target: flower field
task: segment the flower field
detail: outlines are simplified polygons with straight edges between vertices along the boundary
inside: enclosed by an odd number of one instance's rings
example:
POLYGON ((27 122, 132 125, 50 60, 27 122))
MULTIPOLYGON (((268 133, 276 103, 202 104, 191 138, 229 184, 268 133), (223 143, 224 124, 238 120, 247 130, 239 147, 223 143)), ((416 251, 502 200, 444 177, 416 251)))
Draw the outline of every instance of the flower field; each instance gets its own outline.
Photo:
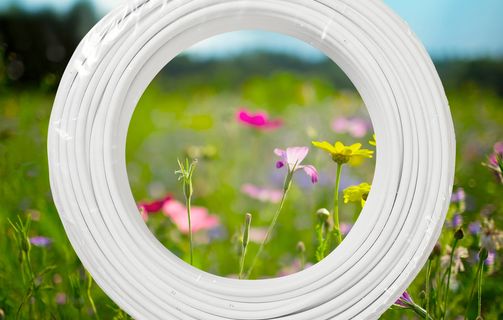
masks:
MULTIPOLYGON (((139 102, 130 125, 126 154, 130 185, 138 205, 138 213, 161 243, 183 260, 205 271, 225 277, 248 279, 278 277, 308 268, 328 255, 350 231, 370 192, 379 142, 375 140, 371 122, 362 100, 354 89, 338 87, 325 78, 286 70, 266 74, 258 74, 229 85, 217 76, 173 77, 163 73, 153 81, 139 102)), ((69 244, 51 198, 48 177, 46 146, 47 127, 55 86, 13 90, 0 82, 0 254, 0 319, 124 319, 129 318, 99 288, 82 266, 69 244)), ((494 90, 472 83, 447 87, 457 138, 457 165, 454 192, 442 235, 428 262, 408 290, 382 318, 389 319, 503 319, 503 275, 502 271, 503 223, 503 179, 502 175, 503 135, 503 97, 494 90)))

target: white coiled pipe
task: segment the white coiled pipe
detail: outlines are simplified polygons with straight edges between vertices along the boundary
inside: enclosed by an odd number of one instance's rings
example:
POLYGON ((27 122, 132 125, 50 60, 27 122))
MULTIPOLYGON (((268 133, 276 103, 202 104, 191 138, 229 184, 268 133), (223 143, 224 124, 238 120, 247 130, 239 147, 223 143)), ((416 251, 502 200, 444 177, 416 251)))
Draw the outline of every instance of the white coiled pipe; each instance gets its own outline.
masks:
POLYGON ((426 51, 404 22, 378 0, 138 0, 123 6, 110 13, 91 30, 76 50, 61 81, 50 120, 48 145, 51 187, 54 199, 67 234, 80 259, 102 289, 123 309, 137 319, 303 319, 376 319, 391 305, 413 280, 426 260, 440 234, 452 189, 455 155, 455 139, 448 104, 436 71, 426 51), (169 251, 155 238, 142 221, 129 187, 125 159, 125 146, 128 126, 136 104, 152 79, 170 60, 195 43, 217 34, 244 29, 260 29, 294 36, 318 48, 342 68, 355 85, 366 104, 376 132, 379 148, 372 190, 356 224, 341 245, 322 261, 306 270, 284 277, 266 280, 243 281, 219 277, 189 266, 169 251))

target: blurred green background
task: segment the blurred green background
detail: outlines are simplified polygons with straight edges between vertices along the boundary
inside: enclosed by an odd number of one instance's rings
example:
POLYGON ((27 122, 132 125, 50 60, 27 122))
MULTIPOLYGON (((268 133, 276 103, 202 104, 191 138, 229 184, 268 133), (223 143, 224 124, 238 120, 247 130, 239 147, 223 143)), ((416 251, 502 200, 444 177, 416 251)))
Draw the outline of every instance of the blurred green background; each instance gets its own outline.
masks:
MULTIPOLYGON (((200 159, 195 177, 195 205, 204 207, 220 218, 220 227, 196 234, 195 266, 222 276, 236 276, 239 254, 239 238, 245 212, 252 212, 257 233, 268 224, 277 205, 251 198, 242 192, 243 184, 248 183, 272 189, 281 188, 284 171, 275 170, 273 149, 297 145, 309 146, 312 140, 341 140, 346 143, 361 142, 366 148, 373 132, 370 125, 361 136, 333 129, 336 119, 358 119, 366 123, 370 121, 363 102, 351 83, 338 67, 313 48, 289 37, 256 31, 244 31, 215 37, 195 46, 169 63, 150 85, 139 103, 130 125, 126 155, 131 188, 137 201, 151 201, 168 195, 183 202, 181 186, 175 174, 177 158, 196 157, 200 159), (236 121, 235 114, 242 106, 253 112, 263 111, 285 123, 279 130, 269 132, 246 127, 236 121)), ((95 318, 97 313, 103 319, 127 317, 98 287, 92 284, 68 242, 51 198, 48 177, 46 146, 48 120, 59 80, 76 45, 94 23, 118 1, 48 1, 3 1, 0 8, 0 318, 49 319, 95 318), (49 245, 33 244, 30 253, 36 281, 32 283, 19 275, 23 263, 15 230, 8 222, 29 217, 33 220, 27 235, 47 237, 49 245), (27 295, 34 284, 37 288, 36 295, 27 295)), ((431 52, 449 99, 457 136, 457 163, 455 185, 463 188, 467 194, 462 226, 487 218, 494 219, 498 228, 502 226, 503 186, 483 164, 496 142, 503 140, 503 23, 500 18, 502 2, 484 1, 454 6, 454 2, 412 1, 408 3, 387 1, 407 19, 431 52), (476 9, 481 15, 470 15, 476 9)), ((305 176, 298 175, 273 239, 257 269, 259 276, 270 277, 298 271, 299 257, 296 247, 299 241, 305 242, 307 262, 314 262, 316 210, 323 207, 331 208, 335 167, 324 153, 312 149, 305 163, 314 164, 320 172, 320 183, 313 187, 305 176)), ((469 235, 461 243, 470 253, 453 286, 448 320, 463 314, 475 272, 479 235, 469 235)), ((494 262, 486 271, 483 312, 487 320, 503 318, 501 255, 494 251, 494 262)), ((187 259, 187 237, 163 214, 152 214, 147 223, 161 242, 183 259, 187 259)), ((361 166, 345 170, 342 186, 372 181, 375 160, 368 160, 361 166)), ((342 221, 351 223, 360 210, 357 204, 342 206, 342 221)), ((452 209, 441 240, 443 255, 452 237, 452 209)), ((423 270, 409 290, 419 301, 425 282, 423 270)), ((414 319, 413 314, 391 309, 383 319, 414 319)))

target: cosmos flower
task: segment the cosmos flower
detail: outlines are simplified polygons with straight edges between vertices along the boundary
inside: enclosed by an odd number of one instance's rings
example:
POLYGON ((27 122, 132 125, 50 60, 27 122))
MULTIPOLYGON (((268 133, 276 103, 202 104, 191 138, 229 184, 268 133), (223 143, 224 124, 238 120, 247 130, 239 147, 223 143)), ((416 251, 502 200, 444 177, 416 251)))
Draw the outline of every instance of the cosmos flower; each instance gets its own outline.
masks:
POLYGON ((138 204, 138 208, 139 206, 140 210, 143 209, 145 213, 150 214, 160 212, 163 207, 163 205, 167 202, 173 198, 170 196, 166 196, 166 197, 149 202, 147 201, 143 201, 138 204))
POLYGON ((348 163, 355 165, 359 164, 362 158, 372 158, 374 151, 369 150, 365 149, 361 149, 362 145, 359 143, 354 144, 350 146, 346 146, 341 142, 338 141, 333 145, 325 141, 321 142, 312 141, 313 145, 318 148, 323 150, 329 153, 334 161, 340 165, 348 163))
POLYGON ((499 180, 502 184, 503 182, 503 141, 500 141, 495 144, 493 148, 493 152, 488 158, 488 162, 482 164, 484 165, 490 169, 499 180))
POLYGON ((40 247, 47 247, 51 245, 52 243, 52 239, 42 236, 36 236, 30 238, 30 243, 35 246, 40 247))
POLYGON ((258 129, 267 130, 273 130, 278 128, 283 125, 283 121, 279 119, 270 120, 267 113, 263 112, 252 113, 245 109, 241 107, 236 114, 236 118, 238 122, 250 127, 258 129))
POLYGON ((485 248, 490 252, 494 252, 498 250, 503 247, 503 232, 496 228, 494 220, 485 218, 482 224, 482 231, 480 239, 481 246, 485 248))
POLYGON ((241 188, 242 193, 243 193, 254 199, 264 202, 279 203, 281 199, 283 193, 281 189, 263 188, 259 187, 252 184, 244 184, 241 188))
POLYGON ((310 177, 313 184, 318 181, 318 173, 314 166, 310 165, 303 165, 301 164, 307 155, 310 150, 306 147, 290 147, 285 150, 280 149, 276 148, 274 151, 275 154, 280 157, 276 164, 276 168, 281 168, 287 166, 289 173, 293 174, 296 171, 301 169, 310 177))
POLYGON ((395 303, 395 305, 400 307, 407 308, 411 307, 414 303, 410 295, 407 291, 406 291, 402 293, 402 294, 395 303))
POLYGON ((371 188, 371 185, 367 183, 362 183, 356 186, 351 186, 343 190, 344 198, 344 203, 352 202, 356 202, 361 203, 362 208, 364 206, 371 188))
MULTIPOLYGON (((455 249, 453 257, 452 272, 454 275, 465 270, 464 267, 462 259, 465 259, 469 257, 468 249, 464 247, 460 246, 455 249)), ((452 249, 448 244, 446 247, 445 254, 440 258, 441 264, 444 269, 448 267, 450 262, 450 257, 452 250, 452 249)))
POLYGON ((357 138, 361 138, 365 136, 370 128, 370 123, 366 120, 361 118, 355 117, 351 118, 343 117, 339 117, 334 120, 332 124, 332 128, 335 132, 340 133, 349 133, 353 137, 357 138))
MULTIPOLYGON (((165 202, 162 208, 163 213, 173 221, 173 222, 182 233, 187 234, 189 233, 189 228, 187 216, 187 209, 185 205, 180 202, 176 200, 172 200, 165 202)), ((193 206, 191 209, 191 221, 192 231, 195 232, 212 229, 220 225, 218 217, 214 215, 210 215, 207 209, 203 207, 193 206)))

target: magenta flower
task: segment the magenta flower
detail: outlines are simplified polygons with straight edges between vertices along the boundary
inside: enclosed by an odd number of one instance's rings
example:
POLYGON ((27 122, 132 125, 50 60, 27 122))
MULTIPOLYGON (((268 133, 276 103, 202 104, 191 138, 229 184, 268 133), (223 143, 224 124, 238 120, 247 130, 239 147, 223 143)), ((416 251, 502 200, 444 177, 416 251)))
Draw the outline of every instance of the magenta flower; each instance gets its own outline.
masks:
POLYGON ((245 125, 255 128, 265 130, 273 130, 278 128, 283 125, 283 121, 279 119, 270 120, 266 112, 262 112, 252 113, 245 109, 241 107, 236 114, 237 121, 245 125))
POLYGON ((167 196, 163 198, 149 202, 140 202, 138 205, 139 208, 144 210, 147 214, 150 214, 160 212, 163 207, 163 205, 167 202, 173 198, 171 196, 167 196))
MULTIPOLYGON (((180 202, 176 200, 170 200, 164 204, 162 209, 164 214, 169 217, 182 233, 187 234, 189 233, 189 228, 187 216, 187 209, 185 205, 180 202)), ((214 215, 210 215, 206 208, 195 206, 191 208, 191 221, 192 231, 195 232, 212 229, 219 225, 219 221, 218 217, 214 215)))
POLYGON ((503 182, 503 141, 500 141, 495 144, 493 148, 493 152, 488 158, 488 162, 482 164, 489 168, 500 181, 502 184, 503 182))
POLYGON ((35 246, 40 247, 47 247, 51 245, 52 243, 52 239, 42 236, 36 236, 30 238, 30 243, 35 246))
POLYGON ((414 304, 414 303, 411 297, 408 293, 407 291, 406 291, 402 293, 402 294, 395 303, 396 306, 407 308, 414 304))
POLYGON ((283 194, 282 190, 278 189, 263 188, 250 184, 244 184, 241 188, 242 192, 252 198, 264 202, 279 203, 283 194))
POLYGON ((332 124, 332 128, 335 132, 340 133, 349 133, 352 137, 359 138, 363 138, 368 132, 371 127, 369 121, 361 118, 353 118, 339 117, 334 120, 332 124))
POLYGON ((301 165, 301 163, 305 158, 309 152, 309 148, 305 147, 290 147, 285 150, 279 149, 275 149, 274 153, 281 158, 276 164, 276 168, 282 168, 283 166, 287 166, 290 173, 294 172, 301 169, 310 177, 313 184, 318 181, 318 173, 314 166, 310 165, 301 165))

